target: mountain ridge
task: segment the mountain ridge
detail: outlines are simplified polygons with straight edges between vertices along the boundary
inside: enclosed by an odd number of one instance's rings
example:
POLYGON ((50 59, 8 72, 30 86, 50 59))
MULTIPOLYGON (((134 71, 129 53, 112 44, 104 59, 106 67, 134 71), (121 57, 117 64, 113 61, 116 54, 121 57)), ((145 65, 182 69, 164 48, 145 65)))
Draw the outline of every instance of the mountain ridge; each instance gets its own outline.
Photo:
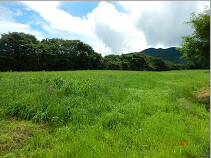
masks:
POLYGON ((148 48, 139 52, 137 52, 127 53, 127 55, 133 54, 136 53, 141 53, 151 56, 155 57, 159 57, 166 61, 169 61, 175 64, 183 64, 187 63, 187 60, 183 58, 184 59, 180 59, 181 55, 182 57, 182 53, 181 53, 177 50, 175 49, 178 47, 170 47, 165 49, 163 48, 156 48, 150 47, 152 48, 148 48))

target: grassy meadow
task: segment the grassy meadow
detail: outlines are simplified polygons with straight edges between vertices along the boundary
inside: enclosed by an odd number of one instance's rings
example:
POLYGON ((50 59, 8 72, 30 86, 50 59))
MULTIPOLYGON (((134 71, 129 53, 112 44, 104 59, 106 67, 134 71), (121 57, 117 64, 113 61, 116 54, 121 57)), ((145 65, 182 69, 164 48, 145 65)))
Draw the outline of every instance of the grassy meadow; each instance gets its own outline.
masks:
POLYGON ((206 158, 210 157, 210 116, 209 109, 210 103, 209 99, 203 99, 203 95, 209 91, 210 83, 210 74, 203 70, 187 70, 158 72, 136 71, 112 71, 89 70, 85 71, 31 72, 0 72, 0 156, 7 158, 24 157, 62 158, 79 157, 77 158, 107 157, 111 158, 116 157, 126 157, 167 158, 171 157, 186 158, 206 158))

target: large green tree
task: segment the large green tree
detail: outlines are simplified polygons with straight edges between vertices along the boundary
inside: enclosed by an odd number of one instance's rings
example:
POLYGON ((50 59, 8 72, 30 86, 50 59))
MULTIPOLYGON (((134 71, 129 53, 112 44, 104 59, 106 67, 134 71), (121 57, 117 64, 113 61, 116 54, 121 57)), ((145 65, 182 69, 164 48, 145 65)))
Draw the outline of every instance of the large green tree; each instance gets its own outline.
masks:
POLYGON ((18 71, 23 70, 31 70, 35 63, 36 54, 37 50, 38 41, 35 36, 21 32, 14 32, 10 33, 10 32, 7 34, 2 34, 0 40, 0 69, 4 71, 10 70, 14 70, 18 71))
POLYGON ((210 62, 210 10, 205 9, 201 14, 196 15, 195 12, 191 13, 191 16, 190 21, 184 23, 189 24, 190 24, 192 29, 194 29, 192 36, 189 35, 180 37, 183 39, 183 40, 181 44, 180 45, 181 47, 176 49, 183 53, 183 55, 182 57, 190 60, 199 61, 203 63, 204 68, 209 68, 210 62))
POLYGON ((10 32, 7 34, 2 34, 2 37, 0 39, 0 71, 7 71, 11 70, 16 71, 26 71, 30 70, 34 71, 47 70, 67 70, 94 69, 98 69, 102 68, 102 56, 94 51, 92 47, 86 44, 79 40, 65 40, 56 38, 48 39, 48 38, 38 41, 35 36, 21 32, 10 32))

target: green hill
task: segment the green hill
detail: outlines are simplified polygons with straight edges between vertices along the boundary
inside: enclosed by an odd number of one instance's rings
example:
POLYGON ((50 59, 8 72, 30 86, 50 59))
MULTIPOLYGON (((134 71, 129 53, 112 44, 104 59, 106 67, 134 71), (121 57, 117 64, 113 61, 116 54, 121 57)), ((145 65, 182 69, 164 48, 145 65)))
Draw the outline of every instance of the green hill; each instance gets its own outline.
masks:
MULTIPOLYGON (((159 48, 157 49, 153 48, 149 48, 142 51, 139 53, 143 53, 150 56, 157 57, 161 57, 163 60, 173 62, 171 63, 178 64, 182 64, 187 63, 187 60, 183 59, 180 59, 181 55, 182 57, 182 52, 181 54, 178 50, 174 49, 177 47, 172 47, 165 49, 159 48)), ((134 53, 130 53, 128 54, 132 54, 134 53)))

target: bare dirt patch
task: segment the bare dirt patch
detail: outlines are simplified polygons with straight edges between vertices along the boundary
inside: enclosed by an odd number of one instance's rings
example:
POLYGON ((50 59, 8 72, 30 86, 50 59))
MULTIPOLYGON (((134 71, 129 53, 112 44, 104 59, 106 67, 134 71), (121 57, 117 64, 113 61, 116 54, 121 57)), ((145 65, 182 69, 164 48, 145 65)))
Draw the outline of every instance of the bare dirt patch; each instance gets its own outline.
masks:
POLYGON ((196 94, 197 99, 203 104, 204 104, 208 112, 209 110, 210 112, 210 87, 206 86, 208 87, 204 90, 203 90, 196 94))
POLYGON ((209 89, 204 90, 196 94, 196 96, 199 100, 204 101, 210 101, 210 86, 209 89))

